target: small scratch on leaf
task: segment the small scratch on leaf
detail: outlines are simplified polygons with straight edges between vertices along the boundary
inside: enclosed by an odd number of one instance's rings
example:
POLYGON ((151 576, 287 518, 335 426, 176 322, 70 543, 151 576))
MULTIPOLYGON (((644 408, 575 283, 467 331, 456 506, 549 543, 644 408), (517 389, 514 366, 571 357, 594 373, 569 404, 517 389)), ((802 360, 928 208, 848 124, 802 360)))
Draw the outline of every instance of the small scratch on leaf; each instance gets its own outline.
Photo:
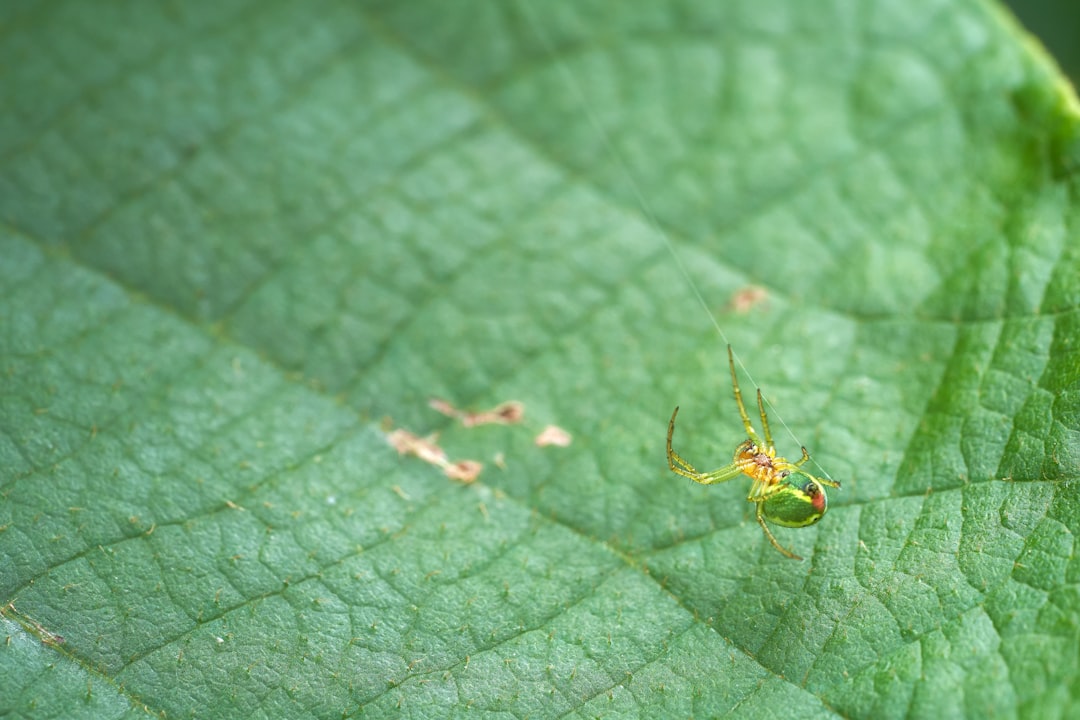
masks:
POLYGON ((48 630, 42 625, 28 616, 24 615, 17 610, 13 603, 8 603, 0 612, 1 615, 13 617, 27 631, 37 636, 42 644, 51 647, 58 647, 66 642, 65 638, 61 635, 48 630))

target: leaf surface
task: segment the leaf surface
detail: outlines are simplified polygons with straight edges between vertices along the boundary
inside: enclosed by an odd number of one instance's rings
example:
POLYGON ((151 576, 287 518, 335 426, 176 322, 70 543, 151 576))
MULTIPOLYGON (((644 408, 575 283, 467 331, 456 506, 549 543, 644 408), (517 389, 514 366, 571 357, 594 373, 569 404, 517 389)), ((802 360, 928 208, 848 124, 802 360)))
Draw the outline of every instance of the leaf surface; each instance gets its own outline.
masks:
POLYGON ((1074 92, 1012 20, 988 2, 777 3, 222 2, 177 5, 62 2, 5 6, 0 47, 0 617, 0 712, 31 717, 435 717, 1068 717, 1080 711, 1080 349, 1080 246, 1077 230, 1078 111, 1074 92), (725 337, 737 350, 743 389, 763 387, 780 453, 811 449, 815 470, 843 482, 819 525, 775 533, 807 561, 782 558, 760 533, 742 480, 704 488, 669 473, 663 450, 668 415, 681 405, 675 446, 701 470, 723 466, 744 436, 726 372, 725 337), (485 464, 472 485, 390 447, 390 428, 435 434, 447 458, 485 464), (526 408, 522 424, 466 427, 428 407, 432 397, 475 411, 515 399, 526 408), (547 424, 570 432, 568 448, 534 444, 547 424))

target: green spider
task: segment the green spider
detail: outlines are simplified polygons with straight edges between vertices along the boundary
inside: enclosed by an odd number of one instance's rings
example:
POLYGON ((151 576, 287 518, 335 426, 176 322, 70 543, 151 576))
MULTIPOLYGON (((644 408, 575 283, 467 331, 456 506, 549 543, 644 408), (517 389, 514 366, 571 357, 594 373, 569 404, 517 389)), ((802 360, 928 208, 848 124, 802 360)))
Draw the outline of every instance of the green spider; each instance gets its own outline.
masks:
POLYGON ((736 375, 731 345, 728 346, 729 363, 735 397, 748 438, 735 449, 732 463, 707 473, 700 472, 673 450, 672 441, 678 408, 674 410, 670 420, 667 438, 667 458, 671 471, 705 485, 727 481, 744 474, 754 480, 746 500, 756 503, 756 519, 772 545, 786 557, 798 560, 803 559, 781 545, 766 524, 766 520, 777 525, 794 528, 806 527, 818 522, 827 510, 827 498, 823 485, 839 488, 839 482, 816 477, 799 468, 810 459, 807 450, 803 445, 801 459, 793 463, 781 456, 777 456, 763 403, 761 389, 757 390, 757 400, 765 439, 764 445, 752 426, 743 402, 736 375))

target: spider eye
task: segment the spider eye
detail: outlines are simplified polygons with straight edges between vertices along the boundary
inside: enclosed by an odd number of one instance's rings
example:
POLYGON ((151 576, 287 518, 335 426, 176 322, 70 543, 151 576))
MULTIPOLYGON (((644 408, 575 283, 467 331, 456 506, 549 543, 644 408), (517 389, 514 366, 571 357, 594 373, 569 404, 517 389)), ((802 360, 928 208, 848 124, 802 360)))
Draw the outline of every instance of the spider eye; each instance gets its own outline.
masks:
POLYGON ((790 475, 790 471, 784 470, 785 471, 781 471, 780 475, 781 479, 786 478, 790 475))

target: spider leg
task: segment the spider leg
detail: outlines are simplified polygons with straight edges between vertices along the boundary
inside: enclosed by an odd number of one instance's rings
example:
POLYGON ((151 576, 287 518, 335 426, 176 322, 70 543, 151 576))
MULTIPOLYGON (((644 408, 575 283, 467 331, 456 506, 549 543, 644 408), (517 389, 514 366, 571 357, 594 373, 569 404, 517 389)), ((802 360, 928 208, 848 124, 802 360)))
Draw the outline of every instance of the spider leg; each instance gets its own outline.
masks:
POLYGON ((742 474, 742 467, 736 463, 732 463, 715 470, 699 475, 695 480, 700 483, 705 484, 713 484, 723 482, 737 477, 742 474))
MULTIPOLYGON (((829 479, 817 477, 815 476, 820 483, 834 488, 840 488, 841 486, 840 482, 829 479)), ((805 446, 802 446, 802 458, 793 465, 796 467, 800 467, 811 458, 805 446)))
POLYGON ((702 473, 698 471, 672 448, 672 440, 676 418, 679 408, 676 407, 669 422, 669 427, 667 439, 667 456, 669 468, 674 472, 702 484, 713 484, 733 479, 742 473, 741 467, 735 462, 707 473, 702 473))
POLYGON ((802 446, 802 458, 793 464, 797 467, 800 467, 811 458, 805 446, 802 446))
POLYGON ((671 470, 690 479, 696 479, 700 474, 693 466, 679 455, 672 447, 672 441, 674 430, 676 417, 679 410, 678 405, 674 410, 669 422, 666 449, 668 463, 671 470))
POLYGON ((769 449, 774 447, 771 433, 766 413, 763 402, 763 397, 760 388, 757 391, 757 400, 759 411, 763 426, 763 431, 766 445, 769 449))
POLYGON ((841 483, 832 479, 824 478, 817 477, 816 479, 822 484, 831 487, 840 489, 841 483))
POLYGON ((730 343, 727 348, 729 357, 729 364, 733 386, 734 394, 743 424, 749 438, 753 441, 755 445, 760 445, 757 435, 749 419, 742 397, 741 391, 738 382, 735 369, 732 349, 730 343))
POLYGON ((758 522, 768 539, 775 548, 785 556, 791 559, 802 561, 802 557, 795 554, 781 545, 768 527, 763 515, 763 506, 761 502, 758 502, 756 516, 758 522))
POLYGON ((763 479, 755 479, 747 496, 747 500, 751 502, 760 503, 767 499, 774 494, 782 490, 782 486, 780 484, 763 479))

